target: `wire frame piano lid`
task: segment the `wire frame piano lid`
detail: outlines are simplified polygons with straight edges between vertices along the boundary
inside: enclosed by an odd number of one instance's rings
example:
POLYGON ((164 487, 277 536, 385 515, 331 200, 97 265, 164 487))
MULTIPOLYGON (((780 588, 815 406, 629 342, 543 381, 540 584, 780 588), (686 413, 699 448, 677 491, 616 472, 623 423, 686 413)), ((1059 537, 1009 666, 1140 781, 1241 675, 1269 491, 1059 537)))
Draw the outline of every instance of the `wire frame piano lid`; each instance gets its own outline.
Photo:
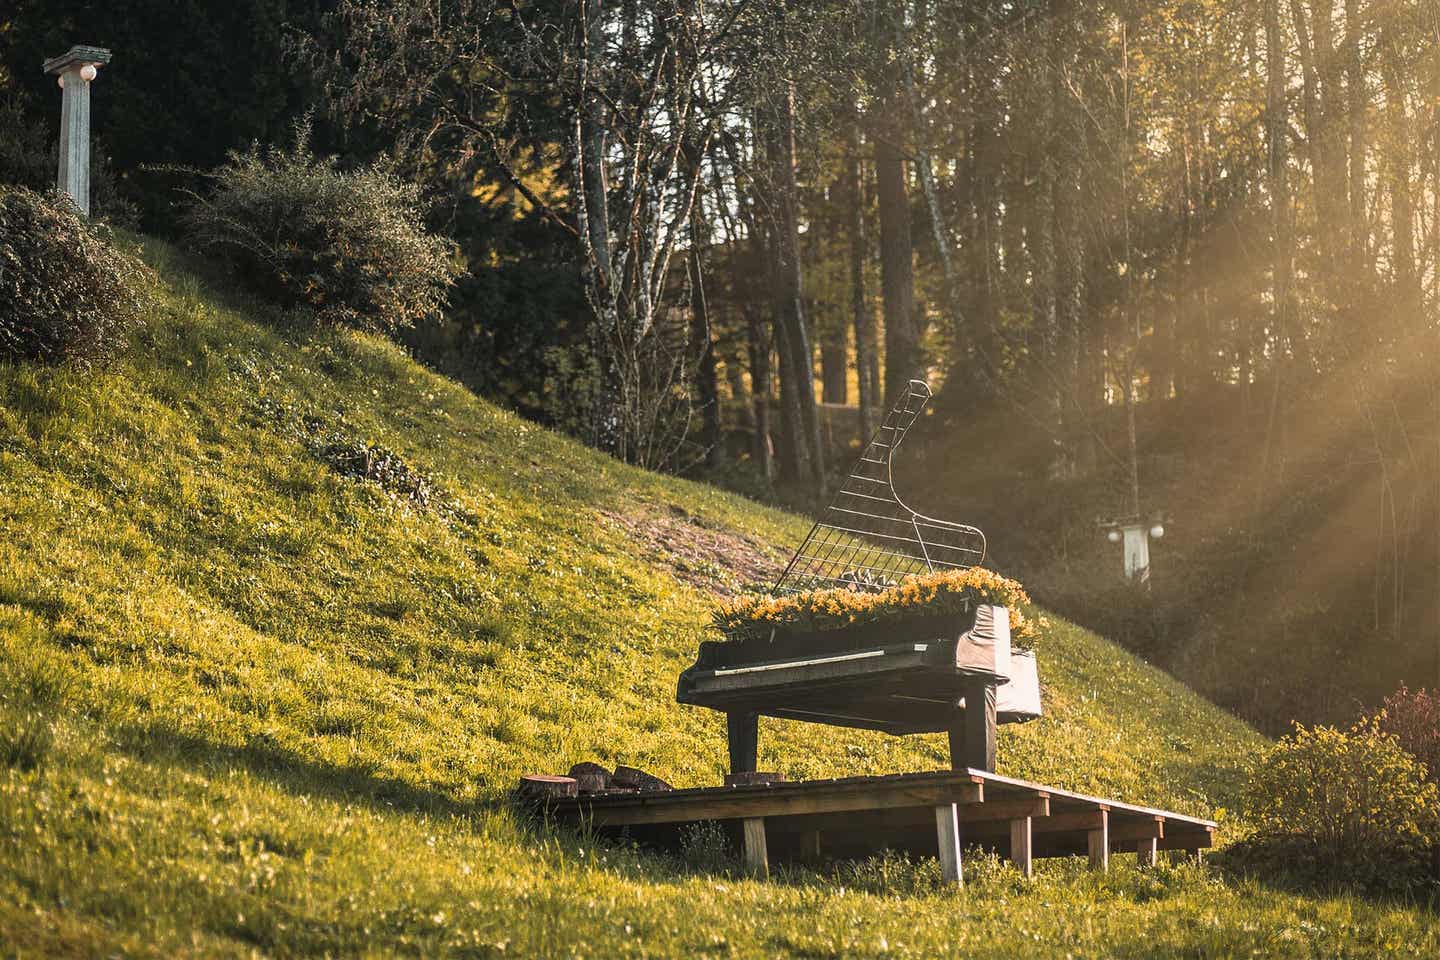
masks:
POLYGON ((771 592, 778 595, 835 587, 876 590, 893 584, 908 575, 975 566, 984 560, 986 545, 984 534, 976 527, 928 517, 908 508, 894 489, 893 457, 932 395, 927 383, 913 379, 869 442, 839 490, 790 561, 771 592))

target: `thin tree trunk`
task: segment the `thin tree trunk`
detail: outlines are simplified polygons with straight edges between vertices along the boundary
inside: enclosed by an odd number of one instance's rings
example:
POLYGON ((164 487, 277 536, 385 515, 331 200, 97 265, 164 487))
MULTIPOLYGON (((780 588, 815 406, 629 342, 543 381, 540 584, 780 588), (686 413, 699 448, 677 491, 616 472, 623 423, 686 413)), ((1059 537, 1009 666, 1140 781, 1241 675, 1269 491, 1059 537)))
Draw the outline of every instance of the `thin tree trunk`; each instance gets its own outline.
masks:
POLYGON ((599 368, 592 433, 595 446, 625 460, 626 456, 625 371, 617 348, 622 339, 611 263, 609 197, 606 169, 607 139, 604 102, 597 92, 600 59, 604 49, 604 28, 602 0, 585 0, 582 12, 585 43, 577 79, 579 104, 575 132, 580 162, 577 172, 579 183, 579 233, 584 255, 582 270, 586 292, 597 321, 591 334, 599 368))
POLYGON ((1344 177, 1337 164, 1337 141, 1333 104, 1338 80, 1334 68, 1335 55, 1332 30, 1333 0, 1314 0, 1314 17, 1308 17, 1303 0, 1289 0, 1297 35, 1302 71, 1302 112, 1314 183, 1316 226, 1316 243, 1320 261, 1320 271, 1337 303, 1344 297, 1335 237, 1348 237, 1337 203, 1345 192, 1344 177))
POLYGON ((1367 286, 1371 272, 1372 256, 1369 232, 1366 195, 1367 191, 1368 121, 1369 94, 1366 67, 1361 55, 1360 40, 1364 27, 1360 10, 1360 0, 1345 0, 1344 7, 1346 21, 1343 49, 1346 82, 1349 143, 1349 217, 1351 258, 1355 269, 1360 272, 1360 283, 1367 286))
POLYGON ((1411 179, 1412 151, 1404 66, 1400 44, 1388 19, 1382 19, 1380 30, 1382 78, 1385 86, 1387 141, 1387 175, 1391 207, 1393 280, 1396 288, 1399 319, 1409 333, 1420 318, 1421 294, 1416 266, 1415 237, 1415 213, 1411 179))
POLYGON ((889 407, 911 379, 923 376, 923 362, 919 332, 914 316, 913 257, 910 208, 907 194, 903 155, 888 136, 880 136, 875 140, 875 158, 880 227, 881 276, 885 326, 885 375, 884 386, 885 408, 889 407))
POLYGON ((798 220, 798 189, 795 176, 794 83, 788 83, 777 99, 770 125, 772 183, 776 194, 772 256, 775 267, 775 298, 778 342, 781 346, 782 366, 781 399, 789 417, 794 419, 790 459, 797 480, 808 476, 821 496, 825 490, 825 472, 814 386, 813 356, 804 315, 802 270, 799 249, 798 220))
POLYGON ((997 192, 999 148, 997 129, 1002 122, 1000 106, 993 91, 991 55, 982 40, 981 29, 989 23, 986 12, 973 5, 966 10, 964 33, 971 110, 966 132, 968 162, 961 167, 968 181, 967 192, 970 202, 970 227, 968 239, 970 326, 968 347, 973 351, 973 361, 982 384, 993 385, 999 380, 1001 358, 999 348, 1000 268, 999 206, 997 192))
MULTIPOLYGON (((712 468, 720 466, 725 458, 722 444, 718 378, 715 350, 704 280, 703 256, 709 241, 709 230, 703 215, 702 204, 697 202, 692 205, 690 223, 690 249, 687 261, 689 273, 691 306, 690 355, 695 358, 695 379, 696 394, 701 410, 702 429, 700 442, 706 449, 706 465, 712 468)), ((689 159, 697 168, 694 175, 698 178, 700 158, 697 150, 689 159)))
POLYGON ((1121 387, 1125 403, 1131 501, 1130 506, 1132 515, 1138 517, 1141 509, 1135 387, 1136 374, 1141 338, 1139 311, 1133 287, 1134 270, 1131 219, 1130 170, 1132 150, 1132 129, 1129 24, 1122 22, 1123 148, 1119 157, 1125 273, 1123 298, 1124 313, 1131 321, 1131 348, 1130 357, 1124 368, 1124 381, 1121 387))
POLYGON ((1055 389, 1063 421, 1065 444, 1063 472, 1072 472, 1094 462, 1094 444, 1090 418, 1092 400, 1086 388, 1085 359, 1089 354, 1084 268, 1085 259, 1084 236, 1081 227, 1081 166, 1085 130, 1079 107, 1064 78, 1076 59, 1078 25, 1071 24, 1075 6, 1068 0, 1051 0, 1052 48, 1051 111, 1054 134, 1054 177, 1051 181, 1054 249, 1052 288, 1055 292, 1056 321, 1060 340, 1055 389))
POLYGON ((846 334, 848 325, 838 322, 838 317, 836 322, 827 322, 824 327, 825 331, 821 339, 820 349, 822 398, 825 403, 842 405, 848 403, 848 347, 846 334))
MULTIPOLYGON (((1271 386, 1262 459, 1258 476, 1255 512, 1258 516, 1265 508, 1272 458, 1283 464, 1280 424, 1282 385, 1287 367, 1291 364, 1294 242, 1289 177, 1287 67, 1287 48, 1280 21, 1279 0, 1265 0, 1267 177, 1271 209, 1272 253, 1272 308, 1274 320, 1275 359, 1271 366, 1271 386)), ((1251 529, 1260 529, 1258 522, 1251 529)))
POLYGON ((747 341, 751 383, 751 406, 753 411, 752 456, 767 483, 773 479, 774 471, 770 416, 771 383, 770 366, 771 344, 766 336, 758 305, 751 303, 745 309, 747 341))
POLYGON ((952 240, 941 207, 931 154, 929 132, 916 88, 914 57, 911 53, 914 43, 906 27, 903 5, 896 2, 892 7, 891 19, 895 37, 895 47, 899 60, 898 70, 906 115, 913 139, 912 150, 915 173, 926 208, 941 269, 945 305, 957 343, 963 343, 967 334, 959 289, 959 277, 955 262, 952 240))
POLYGON ((846 131, 846 205, 848 209, 849 256, 852 322, 854 330, 860 431, 863 443, 867 441, 875 431, 874 414, 878 373, 873 317, 866 288, 865 262, 867 255, 867 242, 864 211, 865 203, 859 114, 853 93, 850 98, 851 112, 846 131))
MULTIPOLYGON (((745 323, 751 391, 750 396, 754 429, 752 435, 752 455, 767 483, 774 479, 774 447, 771 424, 772 377, 771 368, 773 337, 763 321, 762 298, 757 290, 756 279, 766 275, 770 258, 764 236, 761 216, 755 208, 752 197, 748 207, 748 237, 743 247, 745 255, 732 257, 735 289, 740 293, 745 323)), ((770 286, 766 283, 763 288, 768 292, 770 286)))

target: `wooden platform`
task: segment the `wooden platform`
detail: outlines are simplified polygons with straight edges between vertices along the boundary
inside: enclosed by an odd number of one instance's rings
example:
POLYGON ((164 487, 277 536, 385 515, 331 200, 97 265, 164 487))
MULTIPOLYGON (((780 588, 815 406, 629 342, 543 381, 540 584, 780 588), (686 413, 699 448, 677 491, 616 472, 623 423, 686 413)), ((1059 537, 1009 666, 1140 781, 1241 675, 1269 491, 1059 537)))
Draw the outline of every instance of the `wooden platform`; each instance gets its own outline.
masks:
POLYGON ((688 789, 660 792, 602 793, 547 801, 552 815, 610 832, 625 832, 639 840, 674 841, 681 827, 703 821, 720 821, 741 835, 747 865, 757 875, 767 875, 772 860, 810 861, 864 857, 887 849, 939 857, 945 878, 961 883, 961 849, 972 845, 997 850, 1029 876, 1034 858, 1084 855, 1094 869, 1106 869, 1111 852, 1137 853, 1142 865, 1151 865, 1162 849, 1196 854, 1212 845, 1215 822, 1094 797, 972 769, 953 771, 688 789))

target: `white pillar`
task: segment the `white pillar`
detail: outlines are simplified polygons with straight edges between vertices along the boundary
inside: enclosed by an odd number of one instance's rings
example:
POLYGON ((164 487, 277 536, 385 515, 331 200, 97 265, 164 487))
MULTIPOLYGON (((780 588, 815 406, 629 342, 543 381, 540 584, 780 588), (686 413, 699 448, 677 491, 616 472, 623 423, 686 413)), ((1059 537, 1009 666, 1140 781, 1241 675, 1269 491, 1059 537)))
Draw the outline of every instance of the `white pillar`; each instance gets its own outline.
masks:
POLYGON ((1142 522, 1125 522, 1121 528, 1123 539, 1125 577, 1129 579, 1144 582, 1149 580, 1150 566, 1148 530, 1142 522))
POLYGON ((76 45, 64 55, 45 61, 44 70, 47 75, 56 76, 63 91, 57 178, 57 188, 70 196, 83 215, 88 216, 90 211, 90 83, 95 78, 98 68, 111 60, 111 53, 108 49, 76 45))

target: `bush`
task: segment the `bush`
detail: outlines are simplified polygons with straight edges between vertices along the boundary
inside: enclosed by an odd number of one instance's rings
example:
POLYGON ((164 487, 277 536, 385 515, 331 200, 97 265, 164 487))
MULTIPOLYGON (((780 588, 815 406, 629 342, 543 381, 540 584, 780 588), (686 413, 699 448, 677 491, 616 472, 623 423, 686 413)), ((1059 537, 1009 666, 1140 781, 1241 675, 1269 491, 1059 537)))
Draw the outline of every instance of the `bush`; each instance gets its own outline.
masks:
POLYGON ((1440 692, 1430 692, 1423 688, 1412 692, 1403 684, 1396 692, 1385 699, 1377 719, 1381 730, 1395 737, 1401 747, 1425 765, 1429 779, 1433 782, 1440 780, 1440 692))
MULTIPOLYGON (((52 125, 32 120, 27 116, 26 103, 16 95, 0 101, 0 184, 27 187, 40 193, 55 188, 58 162, 58 138, 52 125)), ((134 205, 119 195, 116 176, 98 138, 93 143, 91 167, 91 216, 118 226, 132 228, 138 223, 138 213, 134 205)))
POLYGON ((102 235, 101 229, 85 222, 68 199, 58 194, 40 194, 22 187, 0 187, 0 359, 85 362, 100 361, 115 355, 123 347, 127 333, 140 322, 144 268, 139 262, 115 249, 102 235))
POLYGON ((1326 726, 1307 728, 1298 724, 1253 766, 1245 792, 1246 816, 1256 826, 1253 835, 1231 850, 1230 860, 1245 870, 1302 883, 1358 888, 1377 891, 1408 889, 1430 880, 1430 865, 1440 807, 1436 785, 1427 780, 1424 766, 1401 748, 1395 737, 1381 730, 1378 718, 1366 718, 1344 731, 1326 726))
POLYGON ((457 274, 449 242, 427 233, 422 225, 419 188, 398 178, 383 164, 348 172, 337 169, 335 158, 318 158, 309 151, 309 123, 301 123, 291 149, 251 147, 247 152, 232 152, 227 162, 209 175, 214 185, 208 196, 197 196, 184 222, 199 247, 230 263, 257 293, 283 307, 309 306, 322 321, 387 333, 439 315, 457 274))

